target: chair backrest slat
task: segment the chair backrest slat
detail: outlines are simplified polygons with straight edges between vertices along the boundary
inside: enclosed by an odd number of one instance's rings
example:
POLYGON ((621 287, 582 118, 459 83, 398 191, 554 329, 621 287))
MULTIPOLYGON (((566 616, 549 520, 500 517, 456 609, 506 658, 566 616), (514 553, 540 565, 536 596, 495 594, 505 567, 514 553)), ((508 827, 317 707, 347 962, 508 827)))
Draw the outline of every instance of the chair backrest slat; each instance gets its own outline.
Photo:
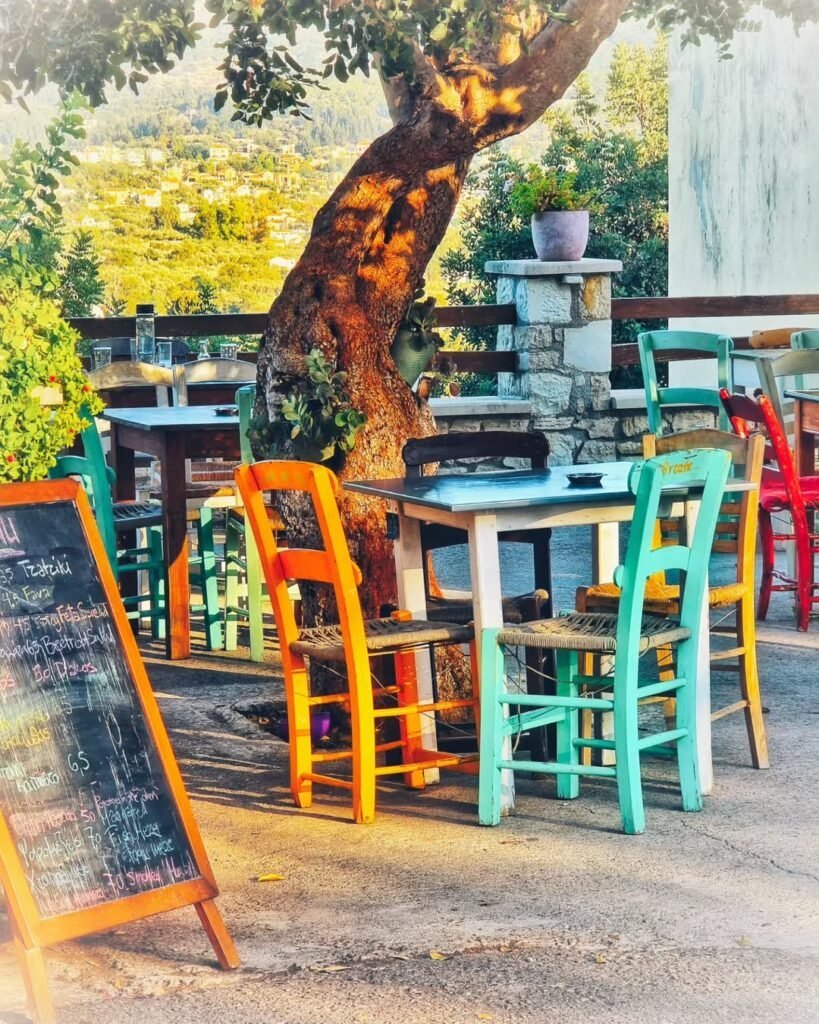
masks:
POLYGON ((424 466, 455 460, 466 459, 508 458, 528 460, 532 469, 545 468, 549 453, 549 442, 542 431, 500 431, 458 432, 408 440, 401 451, 408 478, 422 476, 424 466))
POLYGON ((157 406, 165 407, 169 406, 168 395, 174 388, 174 375, 172 369, 149 363, 120 361, 87 372, 88 380, 97 391, 115 391, 120 389, 152 385, 155 389, 157 406))
POLYGON ((256 364, 248 361, 236 359, 213 358, 197 360, 173 367, 174 393, 174 403, 179 406, 188 406, 188 385, 194 383, 238 382, 243 383, 255 381, 257 374, 256 364))

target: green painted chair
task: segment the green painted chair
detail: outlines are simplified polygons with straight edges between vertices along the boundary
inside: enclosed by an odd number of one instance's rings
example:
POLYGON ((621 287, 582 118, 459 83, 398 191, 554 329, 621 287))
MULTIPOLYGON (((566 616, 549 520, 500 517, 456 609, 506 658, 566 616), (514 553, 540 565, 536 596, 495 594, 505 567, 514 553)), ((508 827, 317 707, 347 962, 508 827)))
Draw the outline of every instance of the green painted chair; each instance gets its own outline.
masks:
MULTIPOLYGON (((261 564, 252 534, 246 527, 244 508, 234 508, 227 512, 225 542, 225 650, 235 650, 238 643, 238 625, 240 621, 248 622, 251 659, 256 662, 264 661, 263 603, 263 577, 261 564)), ((236 392, 240 423, 240 456, 243 464, 251 464, 254 460, 247 434, 256 394, 256 384, 239 387, 236 392)))
POLYGON ((795 350, 804 350, 819 349, 819 329, 806 329, 795 332, 791 334, 791 348, 795 350))
MULTIPOLYGON (((144 594, 124 594, 123 600, 129 619, 148 618, 155 638, 165 638, 165 567, 163 551, 162 510, 160 502, 151 501, 112 501, 112 487, 116 480, 114 472, 107 464, 100 436, 93 416, 85 414, 90 423, 81 434, 84 456, 61 456, 50 473, 52 477, 78 476, 87 492, 114 575, 119 580, 127 573, 146 572, 148 587, 144 594), (120 535, 135 533, 142 530, 146 533, 146 544, 122 548, 120 535)), ((223 646, 214 543, 212 510, 204 508, 191 513, 196 535, 197 553, 188 561, 202 594, 202 602, 191 605, 191 611, 204 614, 208 649, 215 650, 223 646)))
POLYGON ((668 756, 675 743, 684 811, 701 810, 701 797, 697 763, 695 692, 698 648, 708 561, 732 456, 726 451, 702 449, 670 453, 633 465, 628 484, 637 501, 625 561, 615 572, 615 581, 622 589, 618 613, 577 613, 516 626, 484 630, 481 640, 481 709, 479 818, 482 825, 498 825, 500 818, 501 772, 507 770, 557 775, 557 798, 576 799, 581 775, 616 779, 623 830, 633 835, 645 829, 640 756, 651 751, 668 756), (504 680, 504 646, 556 650, 556 695, 508 692, 504 680), (690 543, 658 548, 653 545, 656 518, 670 507, 668 491, 683 492, 690 487, 702 488, 696 526, 690 543), (504 743, 526 731, 556 723, 557 745, 556 761, 516 761, 504 755, 504 743), (682 594, 678 618, 644 615, 645 588, 652 575, 676 570, 681 574, 682 594), (638 708, 642 702, 665 694, 677 698, 676 727, 641 737, 638 730, 638 708), (676 647, 676 678, 645 682, 638 680, 641 655, 671 645, 676 647), (583 712, 614 713, 614 740, 582 738, 579 719, 583 712), (590 653, 614 658, 613 677, 579 674, 579 655, 590 653), (614 750, 617 765, 583 765, 581 752, 585 748, 614 750), (509 706, 515 704, 517 713, 509 714, 509 706))
POLYGON ((733 391, 733 380, 731 356, 734 341, 728 336, 699 332, 667 330, 641 333, 637 338, 646 397, 649 432, 662 436, 664 432, 662 411, 670 406, 680 405, 702 407, 712 409, 716 415, 719 428, 728 431, 730 426, 719 397, 719 389, 724 387, 733 391), (660 354, 665 357, 663 361, 674 361, 668 358, 675 352, 694 351, 702 353, 704 358, 713 358, 717 359, 718 383, 717 388, 685 387, 659 387, 657 367, 660 354))

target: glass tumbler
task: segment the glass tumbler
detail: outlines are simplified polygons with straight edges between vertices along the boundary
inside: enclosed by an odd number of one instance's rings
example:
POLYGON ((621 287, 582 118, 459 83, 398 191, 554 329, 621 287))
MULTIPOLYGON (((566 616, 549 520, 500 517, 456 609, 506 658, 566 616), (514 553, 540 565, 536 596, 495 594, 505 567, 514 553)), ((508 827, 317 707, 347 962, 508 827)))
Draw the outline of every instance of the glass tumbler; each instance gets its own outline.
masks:
POLYGON ((92 350, 93 366, 94 370, 99 369, 110 364, 112 360, 112 348, 109 346, 97 346, 92 350))

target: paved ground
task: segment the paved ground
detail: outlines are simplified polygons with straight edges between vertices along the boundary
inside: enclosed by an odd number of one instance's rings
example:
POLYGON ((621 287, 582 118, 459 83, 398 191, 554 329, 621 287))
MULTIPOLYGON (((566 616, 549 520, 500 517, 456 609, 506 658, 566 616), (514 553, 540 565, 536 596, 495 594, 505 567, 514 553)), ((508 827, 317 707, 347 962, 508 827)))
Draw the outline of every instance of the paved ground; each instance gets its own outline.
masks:
MULTIPOLYGON (((175 912, 51 950, 47 962, 61 1024, 192 1024, 203 1021, 225 1024, 449 1024, 586 1024, 590 1021, 637 1024, 815 1024, 819 1019, 819 866, 817 649, 819 632, 797 637, 781 600, 760 652, 773 768, 759 773, 749 767, 742 720, 735 716, 715 726, 716 789, 700 815, 682 814, 670 765, 651 761, 646 766, 647 834, 636 838, 620 835, 614 792, 606 783, 586 783, 580 800, 567 804, 554 801, 552 781, 522 782, 516 815, 492 831, 475 826, 475 783, 455 776, 419 795, 394 787, 382 795, 377 823, 368 827, 351 826, 344 796, 321 790, 311 811, 295 811, 286 789, 287 745, 263 733, 231 706, 282 695, 274 656, 262 672, 243 659, 200 657, 172 668, 148 648, 148 663, 222 892, 219 903, 244 961, 241 971, 227 974, 216 969, 193 910, 175 912), (285 876, 281 882, 256 882, 267 871, 285 876)), ((0 1023, 21 1024, 26 1019, 13 957, 0 948, 0 1023)), ((557 585, 563 603, 577 580, 568 573, 557 585)), ((567 561, 585 572, 585 549, 567 561)))

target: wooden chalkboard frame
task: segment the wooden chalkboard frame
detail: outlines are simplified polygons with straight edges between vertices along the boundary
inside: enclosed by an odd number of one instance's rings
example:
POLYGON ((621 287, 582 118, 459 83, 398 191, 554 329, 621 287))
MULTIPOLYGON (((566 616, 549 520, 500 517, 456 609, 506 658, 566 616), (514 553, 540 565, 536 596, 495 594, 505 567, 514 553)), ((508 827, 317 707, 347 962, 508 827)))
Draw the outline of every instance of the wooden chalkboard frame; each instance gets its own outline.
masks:
POLYGON ((173 909, 193 904, 223 969, 238 968, 240 960, 214 901, 219 892, 161 714, 121 601, 118 589, 87 497, 76 480, 62 480, 0 485, 0 508, 66 502, 75 504, 83 531, 98 572, 117 638, 180 822, 200 877, 57 916, 43 918, 29 889, 23 867, 11 833, 0 808, 0 882, 8 904, 15 948, 18 954, 31 1010, 38 1024, 51 1024, 55 1016, 48 989, 41 947, 106 930, 173 909))

